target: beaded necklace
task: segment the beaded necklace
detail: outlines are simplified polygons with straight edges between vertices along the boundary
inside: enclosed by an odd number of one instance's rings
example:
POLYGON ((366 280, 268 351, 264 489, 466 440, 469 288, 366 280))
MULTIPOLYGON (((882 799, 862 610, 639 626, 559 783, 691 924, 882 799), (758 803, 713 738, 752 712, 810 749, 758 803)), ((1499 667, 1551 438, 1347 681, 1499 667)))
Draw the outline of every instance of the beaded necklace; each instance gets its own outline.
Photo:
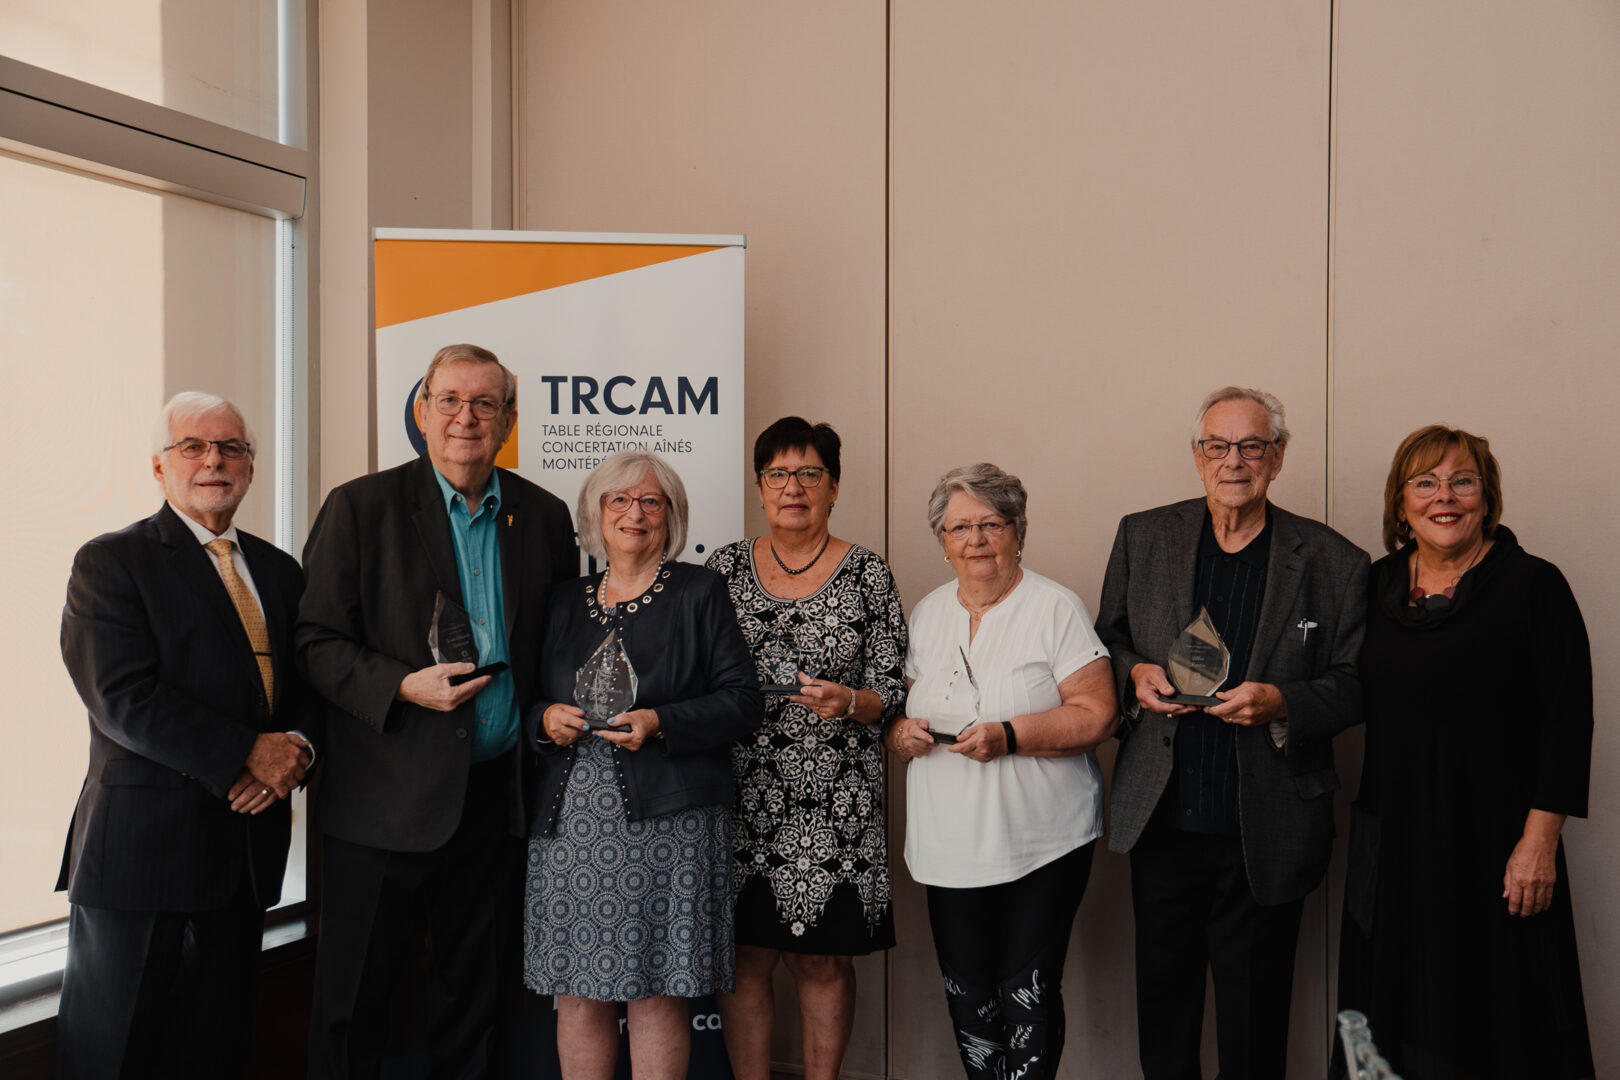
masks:
POLYGON ((789 567, 781 557, 774 546, 774 541, 767 541, 772 554, 779 567, 787 574, 796 576, 804 573, 817 563, 830 544, 831 535, 829 531, 822 544, 813 557, 803 566, 796 569, 789 567))

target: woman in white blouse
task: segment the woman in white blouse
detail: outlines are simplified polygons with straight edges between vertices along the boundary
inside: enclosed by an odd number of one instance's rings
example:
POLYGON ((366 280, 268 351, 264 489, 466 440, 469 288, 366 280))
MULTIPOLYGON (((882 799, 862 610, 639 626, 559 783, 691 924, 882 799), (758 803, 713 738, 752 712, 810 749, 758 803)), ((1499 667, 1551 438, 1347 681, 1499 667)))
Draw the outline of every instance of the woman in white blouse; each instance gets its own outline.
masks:
POLYGON ((1025 490, 1019 479, 986 462, 953 470, 941 478, 929 502, 929 522, 958 578, 922 599, 912 614, 906 713, 886 733, 887 746, 908 763, 905 856, 911 875, 926 886, 931 927, 962 1061, 970 1079, 1017 1075, 1027 1080, 1055 1075, 1065 1036, 1060 982, 1072 924, 1089 875, 1094 842, 1103 832, 1103 786, 1093 750, 1115 731, 1117 713, 1108 652, 1094 632, 1092 617, 1074 592, 1019 565, 1027 527, 1025 490))

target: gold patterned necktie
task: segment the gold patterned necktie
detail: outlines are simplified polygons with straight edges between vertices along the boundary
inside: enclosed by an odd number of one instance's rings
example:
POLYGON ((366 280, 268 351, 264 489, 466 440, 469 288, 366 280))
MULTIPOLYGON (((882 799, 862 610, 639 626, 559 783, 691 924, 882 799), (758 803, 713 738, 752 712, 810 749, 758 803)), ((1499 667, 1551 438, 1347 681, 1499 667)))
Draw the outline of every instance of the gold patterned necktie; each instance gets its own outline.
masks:
POLYGON ((224 583, 245 629, 261 674, 267 704, 272 707, 274 702, 273 666, 267 629, 262 613, 249 588, 237 573, 232 556, 232 541, 217 537, 205 546, 215 556, 224 583))

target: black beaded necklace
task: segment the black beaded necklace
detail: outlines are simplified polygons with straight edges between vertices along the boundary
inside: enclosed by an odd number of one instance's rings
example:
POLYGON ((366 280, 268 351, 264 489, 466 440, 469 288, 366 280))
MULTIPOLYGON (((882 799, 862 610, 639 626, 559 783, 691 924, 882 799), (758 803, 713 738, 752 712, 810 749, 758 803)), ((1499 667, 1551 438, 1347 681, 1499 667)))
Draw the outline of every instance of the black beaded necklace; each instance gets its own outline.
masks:
POLYGON ((795 576, 802 574, 813 566, 827 549, 830 543, 831 536, 830 531, 824 539, 823 543, 814 556, 804 566, 797 569, 790 568, 781 558, 774 546, 774 541, 767 541, 774 559, 778 565, 785 573, 795 576))

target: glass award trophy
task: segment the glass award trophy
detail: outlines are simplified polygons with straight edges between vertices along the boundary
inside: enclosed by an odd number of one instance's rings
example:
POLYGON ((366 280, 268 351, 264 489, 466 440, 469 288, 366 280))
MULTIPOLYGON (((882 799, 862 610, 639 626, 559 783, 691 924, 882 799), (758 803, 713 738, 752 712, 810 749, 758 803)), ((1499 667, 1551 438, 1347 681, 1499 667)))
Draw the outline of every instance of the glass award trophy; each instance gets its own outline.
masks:
POLYGON ((460 604, 438 591, 435 596, 434 613, 428 635, 428 647, 435 663, 478 663, 478 650, 472 631, 470 617, 460 604))
POLYGON ((800 685, 797 678, 800 667, 797 650, 774 631, 772 635, 762 645, 766 680, 761 688, 766 695, 793 695, 799 692, 800 685))
POLYGON ((1199 616, 1180 633, 1171 648, 1167 660, 1167 674, 1178 692, 1173 695, 1161 695, 1161 700, 1168 703, 1206 707, 1221 704, 1220 699, 1212 696, 1229 675, 1230 653, 1205 608, 1201 608, 1199 616))
MULTIPOLYGON (((435 664, 466 663, 478 664, 479 652, 473 633, 469 615, 460 604, 438 591, 436 595, 434 613, 428 634, 428 647, 435 664)), ((504 671, 509 665, 504 661, 497 661, 466 673, 448 676, 450 685, 460 685, 470 680, 504 671)))
POLYGON ((613 724, 612 718, 631 709, 635 703, 638 679, 614 627, 609 630, 604 640, 577 673, 574 699, 592 729, 622 732, 632 730, 629 723, 613 724))
POLYGON ((963 648, 959 645, 959 654, 962 660, 964 673, 972 693, 972 714, 970 719, 955 733, 934 730, 930 727, 929 732, 935 743, 945 745, 955 745, 966 728, 978 723, 981 718, 981 697, 979 688, 970 663, 963 648))

